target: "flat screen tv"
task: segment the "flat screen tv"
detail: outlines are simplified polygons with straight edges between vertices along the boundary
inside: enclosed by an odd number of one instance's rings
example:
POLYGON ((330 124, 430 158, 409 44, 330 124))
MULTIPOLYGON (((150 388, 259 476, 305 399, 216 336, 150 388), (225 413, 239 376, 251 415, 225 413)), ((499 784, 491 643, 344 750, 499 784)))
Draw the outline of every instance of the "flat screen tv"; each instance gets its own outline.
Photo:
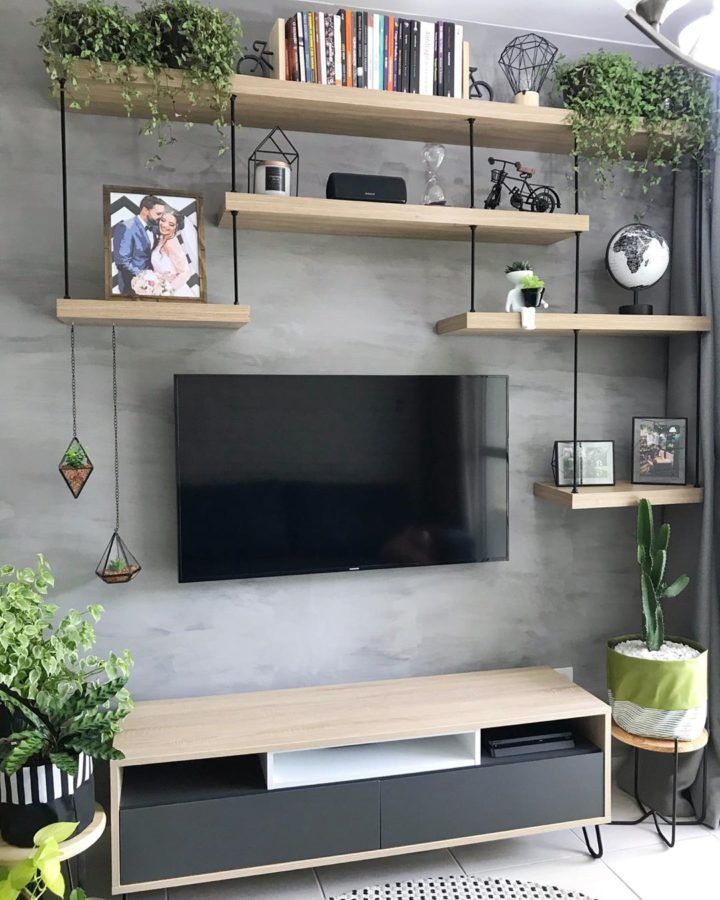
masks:
POLYGON ((179 563, 180 582, 477 562, 508 558, 508 388, 505 376, 176 375, 175 396, 179 563))

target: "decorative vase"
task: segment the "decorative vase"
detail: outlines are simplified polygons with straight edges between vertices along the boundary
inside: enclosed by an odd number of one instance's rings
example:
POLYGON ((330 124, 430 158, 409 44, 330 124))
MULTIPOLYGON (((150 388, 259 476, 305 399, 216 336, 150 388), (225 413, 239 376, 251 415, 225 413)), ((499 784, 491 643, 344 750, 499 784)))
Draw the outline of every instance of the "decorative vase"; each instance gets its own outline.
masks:
POLYGON ((81 753, 78 758, 78 772, 76 776, 67 775, 49 761, 33 765, 26 765, 10 776, 0 771, 0 835, 6 843, 21 847, 32 847, 34 834, 44 826, 61 821, 75 821, 79 823, 75 834, 82 832, 93 821, 95 802, 93 759, 81 753))
POLYGON ((700 654, 692 659, 676 660, 649 659, 633 657, 617 652, 614 648, 619 642, 643 639, 638 633, 610 639, 607 644, 607 671, 609 700, 613 719, 624 731, 640 736, 664 739, 693 740, 703 732, 707 718, 707 667, 708 653, 707 648, 692 640, 670 636, 666 639, 690 646, 700 654))

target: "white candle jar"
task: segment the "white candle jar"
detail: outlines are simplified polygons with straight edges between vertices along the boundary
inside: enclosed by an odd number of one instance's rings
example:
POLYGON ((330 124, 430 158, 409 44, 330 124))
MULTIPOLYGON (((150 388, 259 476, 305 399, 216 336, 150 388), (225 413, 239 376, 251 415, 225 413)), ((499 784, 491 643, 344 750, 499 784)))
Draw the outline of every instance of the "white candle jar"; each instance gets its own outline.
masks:
POLYGON ((257 163, 255 169, 255 193, 279 196, 289 196, 291 189, 291 180, 292 174, 290 164, 283 160, 264 160, 257 163))

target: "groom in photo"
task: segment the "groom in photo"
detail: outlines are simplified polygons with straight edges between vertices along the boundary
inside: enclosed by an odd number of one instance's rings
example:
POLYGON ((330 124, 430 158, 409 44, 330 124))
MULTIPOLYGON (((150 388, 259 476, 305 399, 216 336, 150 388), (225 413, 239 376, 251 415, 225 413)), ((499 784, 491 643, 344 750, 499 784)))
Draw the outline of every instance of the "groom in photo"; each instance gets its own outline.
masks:
POLYGON ((131 296, 134 292, 131 285, 132 279, 142 271, 152 269, 151 258, 152 251, 158 231, 158 222, 165 209, 164 202, 157 197, 150 195, 142 199, 138 214, 133 218, 117 223, 112 232, 112 256, 118 271, 118 282, 119 294, 131 296))

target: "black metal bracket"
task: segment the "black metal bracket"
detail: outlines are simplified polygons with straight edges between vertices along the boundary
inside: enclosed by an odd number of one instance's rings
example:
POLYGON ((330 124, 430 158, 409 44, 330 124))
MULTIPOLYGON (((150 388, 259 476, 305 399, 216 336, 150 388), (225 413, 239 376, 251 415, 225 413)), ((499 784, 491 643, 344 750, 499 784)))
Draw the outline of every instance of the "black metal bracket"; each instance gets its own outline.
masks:
MULTIPOLYGON (((237 170, 236 161, 236 102, 237 98, 234 93, 230 99, 231 155, 231 191, 235 193, 237 189, 236 182, 236 174, 237 170)), ((238 266, 237 225, 237 219, 238 213, 236 209, 231 212, 232 220, 233 244, 233 273, 234 305, 238 305, 239 301, 238 266)))
POLYGON ((589 853, 593 859, 598 859, 602 857, 604 852, 601 831, 599 825, 595 825, 594 828, 596 837, 597 849, 594 849, 591 844, 587 831, 585 827, 582 828, 583 837, 589 853))
POLYGON ((633 792, 636 803, 642 814, 638 818, 631 820, 612 820, 611 825, 635 825, 640 824, 652 817, 658 835, 667 846, 673 848, 676 842, 676 827, 704 824, 707 806, 707 744, 702 750, 702 804, 700 812, 692 819, 677 822, 677 787, 679 760, 679 749, 678 740, 674 739, 674 747, 672 793, 672 813, 669 819, 651 807, 646 807, 640 797, 639 790, 639 748, 634 747, 634 775, 633 792), (670 838, 666 835, 660 824, 659 819, 670 828, 670 838))
POLYGON ((474 154, 474 132, 475 118, 468 118, 469 132, 469 155, 470 177, 470 208, 475 208, 475 177, 474 154))
POLYGON ((471 261, 470 272, 471 277, 470 290, 470 312, 475 312, 475 265, 476 233, 477 226, 474 224, 469 226, 470 230, 471 261))
POLYGON ((60 118, 61 153, 62 201, 63 239, 64 267, 64 299, 70 299, 69 284, 69 265, 67 191, 67 159, 66 136, 66 94, 65 90, 66 78, 60 78, 58 82, 59 88, 60 118))
MULTIPOLYGON (((701 161, 697 160, 696 165, 696 270, 697 315, 702 315, 703 263, 703 220, 704 216, 703 203, 703 181, 701 161)), ((701 358, 702 334, 698 331, 696 351, 696 398, 695 421, 695 486, 700 487, 700 424, 701 358)))

